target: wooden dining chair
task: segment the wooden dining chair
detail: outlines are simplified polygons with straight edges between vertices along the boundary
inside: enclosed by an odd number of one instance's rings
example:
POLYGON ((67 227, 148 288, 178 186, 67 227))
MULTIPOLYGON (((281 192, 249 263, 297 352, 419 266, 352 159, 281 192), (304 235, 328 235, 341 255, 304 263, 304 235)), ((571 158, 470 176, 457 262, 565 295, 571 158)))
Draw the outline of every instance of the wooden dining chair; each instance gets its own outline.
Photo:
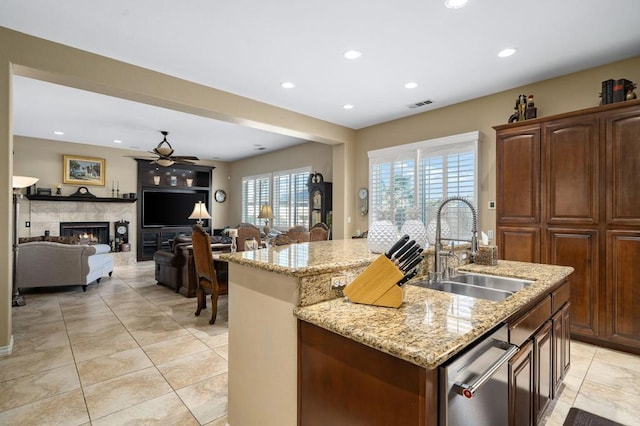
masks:
POLYGON ((304 242, 309 242, 310 240, 309 230, 303 226, 294 226, 287 231, 286 234, 291 240, 299 243, 304 242))
POLYGON ((221 291, 214 266, 210 237, 201 226, 196 224, 193 228, 192 238, 193 248, 193 254, 197 283, 196 295, 197 297, 197 309, 194 315, 199 316, 202 309, 206 309, 206 297, 208 291, 211 295, 211 307, 212 315, 209 324, 214 324, 216 319, 218 304, 217 306, 218 297, 221 291))
POLYGON ((329 227, 325 224, 321 222, 317 222, 309 231, 310 241, 323 241, 329 239, 329 227))
POLYGON ((256 240, 259 247, 261 239, 260 229, 254 225, 249 223, 240 223, 236 228, 238 233, 237 240, 237 251, 239 252, 245 250, 245 241, 252 238, 256 240))

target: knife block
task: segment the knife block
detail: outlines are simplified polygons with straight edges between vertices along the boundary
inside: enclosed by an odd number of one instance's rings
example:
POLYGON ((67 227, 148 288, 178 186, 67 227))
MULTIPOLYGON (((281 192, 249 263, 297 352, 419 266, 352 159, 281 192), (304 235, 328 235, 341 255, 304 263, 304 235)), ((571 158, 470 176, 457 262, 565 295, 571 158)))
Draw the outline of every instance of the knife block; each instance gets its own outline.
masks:
POLYGON ((404 296, 404 292, 403 288, 397 285, 398 281, 403 278, 403 274, 393 262, 389 260, 386 256, 382 255, 377 258, 373 263, 344 288, 343 293, 353 302, 363 304, 397 308, 401 306, 404 296))

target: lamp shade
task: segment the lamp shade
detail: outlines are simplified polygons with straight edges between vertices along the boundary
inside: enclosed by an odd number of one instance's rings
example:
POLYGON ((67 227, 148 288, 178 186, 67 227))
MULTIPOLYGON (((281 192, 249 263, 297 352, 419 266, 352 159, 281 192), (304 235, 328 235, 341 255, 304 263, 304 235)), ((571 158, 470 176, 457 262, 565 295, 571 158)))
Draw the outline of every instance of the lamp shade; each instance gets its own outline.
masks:
POLYGON ((198 223, 202 223, 202 219, 211 219, 211 217, 207 210, 206 206, 202 201, 198 201, 194 206, 194 208, 191 214, 188 218, 189 219, 197 219, 198 223))
POLYGON ((39 178, 30 177, 22 176, 13 176, 12 179, 12 188, 16 189, 28 187, 35 184, 39 179, 39 178))
POLYGON ((258 218, 266 219, 270 219, 273 218, 273 214, 271 206, 267 204, 266 204, 261 207, 260 215, 259 213, 258 218))

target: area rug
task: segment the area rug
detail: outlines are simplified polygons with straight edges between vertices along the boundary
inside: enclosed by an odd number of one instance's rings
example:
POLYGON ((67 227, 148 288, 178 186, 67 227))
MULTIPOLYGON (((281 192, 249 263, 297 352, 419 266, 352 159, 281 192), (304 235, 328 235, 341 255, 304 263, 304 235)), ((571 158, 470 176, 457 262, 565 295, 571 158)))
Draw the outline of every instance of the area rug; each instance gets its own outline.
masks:
POLYGON ((623 426, 621 424, 583 410, 574 407, 570 409, 568 414, 562 426, 623 426))

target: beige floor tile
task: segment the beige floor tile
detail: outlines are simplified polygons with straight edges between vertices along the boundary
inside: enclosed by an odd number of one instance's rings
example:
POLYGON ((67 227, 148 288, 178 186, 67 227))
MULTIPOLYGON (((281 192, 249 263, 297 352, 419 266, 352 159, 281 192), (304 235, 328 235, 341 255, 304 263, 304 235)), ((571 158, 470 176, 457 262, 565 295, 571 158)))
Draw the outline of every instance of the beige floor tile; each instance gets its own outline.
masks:
POLYGON ((557 401, 552 404, 549 408, 548 414, 543 420, 543 425, 548 426, 562 426, 567 415, 572 405, 568 403, 561 401, 557 401))
POLYGON ((53 332, 46 335, 21 338, 20 339, 16 338, 11 356, 17 356, 24 355, 36 352, 59 349, 71 346, 66 331, 62 330, 60 331, 53 332))
POLYGON ((126 331, 118 331, 109 336, 99 335, 93 338, 85 339, 72 345, 72 349, 76 363, 96 358, 139 347, 134 338, 126 331))
POLYGON ((57 368, 7 381, 0 382, 0 411, 3 411, 25 405, 76 389, 80 389, 80 384, 75 365, 69 365, 63 367, 57 368))
POLYGON ((84 388, 86 402, 90 416, 92 420, 106 416, 166 394, 172 392, 171 388, 156 368, 151 367, 146 369, 131 373, 84 388))
POLYGON ((178 390, 177 393, 201 424, 204 424, 226 416, 228 403, 228 378, 226 373, 215 376, 178 390))
POLYGON ((159 425, 166 425, 195 426, 200 424, 198 422, 176 394, 172 392, 112 414, 93 421, 92 426, 133 425, 141 424, 148 425, 156 424, 159 425))
POLYGON ((586 380, 614 388, 622 388, 625 392, 635 394, 640 402, 640 371, 630 369, 604 362, 594 360, 591 365, 584 380, 586 380))
POLYGON ((574 406, 589 412, 626 425, 636 425, 640 415, 640 397, 625 392, 620 388, 613 388, 593 382, 585 380, 577 397, 574 406))
POLYGON ((213 349, 215 353, 216 353, 221 356, 221 357, 227 361, 228 361, 228 345, 223 345, 225 346, 220 346, 213 349))
POLYGON ((12 309, 16 311, 13 315, 14 321, 23 325, 33 325, 53 321, 58 321, 62 320, 62 312, 59 305, 49 305, 51 304, 37 307, 17 307, 12 309))
POLYGON ((222 417, 206 424, 205 426, 229 426, 227 422, 227 417, 226 415, 222 417))
POLYGON ((227 345, 228 343, 228 330, 220 330, 212 328, 202 329, 198 328, 188 327, 188 330, 195 336, 202 341, 209 347, 213 349, 217 347, 227 345))
POLYGON ((571 354, 570 367, 566 375, 580 378, 584 378, 592 361, 592 357, 584 357, 571 354))
POLYGON ((28 338, 44 337, 51 334, 59 332, 66 332, 66 326, 63 320, 59 320, 46 322, 37 324, 27 325, 22 324, 13 320, 13 331, 14 339, 17 340, 28 338))
POLYGON ((0 412, 0 424, 5 425, 35 426, 50 425, 72 426, 88 424, 89 418, 82 391, 78 389, 59 395, 3 412, 0 412))
POLYGON ((101 333, 106 334, 116 333, 120 331, 126 331, 123 325, 113 313, 101 314, 96 317, 89 320, 80 320, 67 323, 67 332, 72 343, 80 342, 83 340, 94 338, 96 335, 101 333))
POLYGON ((136 371, 154 366, 142 349, 136 348, 123 351, 77 363, 78 373, 83 386, 88 386, 136 371))
POLYGON ((179 325, 170 319, 162 320, 149 322, 145 328, 130 328, 131 333, 140 346, 145 346, 165 340, 179 337, 189 335, 189 331, 179 325))
POLYGON ((570 347, 570 351, 572 356, 574 355, 579 356, 585 358, 593 357, 598 348, 596 346, 588 344, 575 340, 571 340, 570 347))
POLYGON ((210 349, 206 345, 191 334, 187 334, 173 339, 168 339, 152 344, 143 346, 143 349, 156 366, 185 356, 187 356, 210 349))
POLYGON ((30 353, 23 355, 0 358, 0 382, 30 375, 35 373, 75 364, 70 347, 63 347, 44 351, 30 353))
POLYGON ((175 390, 191 385, 211 377, 227 372, 227 361, 218 355, 210 351, 206 351, 185 357, 163 364, 156 366, 175 390))
POLYGON ((598 348, 594 356, 594 360, 610 364, 640 372, 640 356, 604 348, 598 348))

